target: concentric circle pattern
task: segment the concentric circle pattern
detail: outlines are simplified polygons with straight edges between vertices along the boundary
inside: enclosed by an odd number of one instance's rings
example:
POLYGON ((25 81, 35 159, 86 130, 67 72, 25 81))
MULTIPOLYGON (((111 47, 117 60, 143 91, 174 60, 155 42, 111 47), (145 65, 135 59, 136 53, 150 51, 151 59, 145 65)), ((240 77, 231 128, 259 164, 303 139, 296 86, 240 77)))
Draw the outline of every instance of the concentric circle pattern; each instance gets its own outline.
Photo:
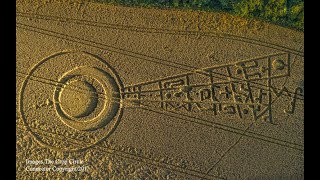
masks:
POLYGON ((34 66, 24 81, 21 92, 20 110, 26 127, 39 143, 50 148, 62 151, 73 151, 87 148, 103 140, 113 132, 118 124, 122 113, 121 101, 120 96, 122 87, 122 83, 111 66, 102 59, 86 52, 61 52, 44 59, 34 66), (57 138, 43 137, 33 130, 37 125, 50 132, 67 135, 67 137, 61 139, 57 138), (76 145, 71 141, 78 140, 84 143, 76 145))

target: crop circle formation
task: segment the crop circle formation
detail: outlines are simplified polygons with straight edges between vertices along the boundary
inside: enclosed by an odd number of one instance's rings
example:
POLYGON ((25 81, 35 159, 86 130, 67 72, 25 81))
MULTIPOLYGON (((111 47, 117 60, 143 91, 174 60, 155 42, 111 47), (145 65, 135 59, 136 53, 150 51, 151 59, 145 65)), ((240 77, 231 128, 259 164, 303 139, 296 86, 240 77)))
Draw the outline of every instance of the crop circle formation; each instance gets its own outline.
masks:
POLYGON ((38 143, 49 148, 62 151, 74 151, 90 147, 102 141, 110 135, 116 128, 119 123, 122 114, 121 95, 122 84, 116 73, 110 65, 102 59, 92 54, 84 52, 59 52, 44 59, 38 63, 30 70, 23 83, 20 94, 20 110, 23 121, 26 128, 31 133, 38 143), (61 137, 43 136, 40 131, 51 132, 61 137))

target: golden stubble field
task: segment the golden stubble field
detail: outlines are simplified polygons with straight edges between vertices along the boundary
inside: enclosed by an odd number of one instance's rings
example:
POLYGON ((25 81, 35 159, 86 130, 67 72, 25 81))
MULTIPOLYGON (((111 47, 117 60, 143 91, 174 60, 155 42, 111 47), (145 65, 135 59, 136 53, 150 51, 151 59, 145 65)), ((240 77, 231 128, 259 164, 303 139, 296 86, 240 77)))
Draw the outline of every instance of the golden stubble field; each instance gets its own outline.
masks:
POLYGON ((114 6, 105 4, 47 1, 22 1, 17 1, 16 14, 16 88, 17 124, 16 163, 17 179, 212 179, 304 179, 304 33, 254 20, 244 19, 221 13, 211 13, 187 10, 163 10, 114 6))

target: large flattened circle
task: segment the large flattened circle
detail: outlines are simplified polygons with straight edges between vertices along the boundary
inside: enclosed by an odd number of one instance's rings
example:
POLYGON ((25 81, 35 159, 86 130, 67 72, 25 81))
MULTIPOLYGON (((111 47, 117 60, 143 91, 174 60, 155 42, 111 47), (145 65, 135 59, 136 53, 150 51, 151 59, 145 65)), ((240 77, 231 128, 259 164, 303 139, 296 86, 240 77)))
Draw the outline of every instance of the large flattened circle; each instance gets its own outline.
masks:
POLYGON ((56 87, 54 95, 54 104, 57 112, 63 122, 68 126, 77 130, 86 131, 99 129, 109 123, 115 116, 120 106, 119 97, 120 92, 115 80, 109 73, 105 72, 98 68, 83 66, 67 72, 59 79, 59 83, 61 86, 56 87), (103 91, 98 93, 95 89, 99 87, 95 84, 101 85, 103 91), (63 107, 67 104, 70 113, 66 112, 63 107), (63 94, 66 94, 70 101, 64 100, 61 98, 66 96, 63 94), (74 111, 82 111, 75 113, 79 115, 72 115, 74 111), (101 104, 100 110, 97 111, 99 104, 101 104), (97 101, 102 101, 102 103, 96 103, 97 101), (71 83, 66 83, 70 81, 71 79, 71 83), (75 83, 79 86, 74 85, 75 83), (70 91, 66 93, 65 91, 70 91), (81 78, 74 78, 79 77, 81 78))
POLYGON ((92 54, 85 52, 75 52, 59 52, 44 59, 37 64, 31 69, 23 83, 20 95, 20 112, 25 126, 39 144, 60 151, 75 151, 88 148, 102 141, 110 135, 116 128, 122 115, 121 96, 122 83, 116 73, 111 66, 102 59, 92 54), (39 131, 45 131, 53 136, 44 135, 39 131))
POLYGON ((58 98, 56 102, 59 102, 57 106, 60 106, 62 112, 63 110, 64 114, 68 114, 71 118, 79 118, 86 117, 90 114, 92 114, 94 110, 95 110, 98 103, 98 97, 94 86, 93 86, 89 83, 85 81, 77 80, 74 81, 68 82, 64 88, 60 88, 60 90, 57 94, 58 98), (80 89, 80 92, 75 92, 75 89, 80 89))

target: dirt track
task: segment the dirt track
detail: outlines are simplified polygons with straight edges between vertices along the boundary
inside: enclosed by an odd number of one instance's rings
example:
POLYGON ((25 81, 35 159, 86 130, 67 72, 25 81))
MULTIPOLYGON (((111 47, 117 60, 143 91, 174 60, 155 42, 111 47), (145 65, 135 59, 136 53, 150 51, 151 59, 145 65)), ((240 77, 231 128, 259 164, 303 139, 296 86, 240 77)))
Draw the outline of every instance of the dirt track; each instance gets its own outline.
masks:
POLYGON ((303 33, 258 21, 243 19, 220 13, 132 8, 90 3, 70 3, 17 1, 17 61, 17 179, 47 177, 53 178, 104 179, 253 179, 303 178, 304 169, 304 60, 303 33))

